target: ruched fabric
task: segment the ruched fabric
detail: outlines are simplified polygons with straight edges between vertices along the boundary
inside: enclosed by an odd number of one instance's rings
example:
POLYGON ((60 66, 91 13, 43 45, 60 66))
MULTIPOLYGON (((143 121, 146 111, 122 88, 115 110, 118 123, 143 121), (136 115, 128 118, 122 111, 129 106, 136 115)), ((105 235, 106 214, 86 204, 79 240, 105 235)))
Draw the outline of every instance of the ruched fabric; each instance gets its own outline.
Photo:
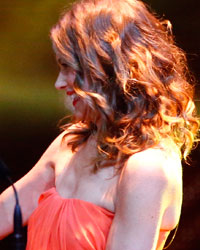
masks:
POLYGON ((106 209, 89 202, 77 199, 66 199, 61 197, 57 192, 55 188, 51 188, 40 196, 38 206, 31 216, 28 222, 28 238, 26 250, 105 250, 107 238, 114 214, 106 209))

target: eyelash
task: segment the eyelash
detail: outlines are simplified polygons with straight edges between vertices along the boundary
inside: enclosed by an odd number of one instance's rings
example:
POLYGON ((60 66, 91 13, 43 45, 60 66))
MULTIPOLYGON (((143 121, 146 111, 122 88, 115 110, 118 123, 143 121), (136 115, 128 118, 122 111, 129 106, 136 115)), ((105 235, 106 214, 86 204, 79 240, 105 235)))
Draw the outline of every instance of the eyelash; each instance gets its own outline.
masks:
POLYGON ((60 63, 60 66, 64 68, 68 68, 69 66, 68 65, 64 63, 60 63))
POLYGON ((62 60, 58 59, 57 61, 59 66, 65 69, 69 67, 66 63, 62 62, 62 60))

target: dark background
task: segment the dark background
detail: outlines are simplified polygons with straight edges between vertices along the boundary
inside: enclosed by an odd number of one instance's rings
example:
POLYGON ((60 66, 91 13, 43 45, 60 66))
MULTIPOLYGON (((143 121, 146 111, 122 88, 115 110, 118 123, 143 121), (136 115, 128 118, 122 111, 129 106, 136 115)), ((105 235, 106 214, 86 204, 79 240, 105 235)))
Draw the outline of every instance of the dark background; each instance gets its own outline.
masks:
MULTIPOLYGON (((1 0, 0 5, 0 155, 12 171, 13 180, 15 181, 22 177, 35 164, 49 144, 60 133, 56 123, 68 112, 64 107, 61 97, 53 87, 58 71, 54 58, 49 37, 49 30, 54 23, 58 20, 59 15, 66 7, 70 6, 70 1, 65 0, 48 0, 38 1, 16 0, 9 1, 5 0, 1 0)), ((200 50, 200 0, 146 0, 152 9, 157 12, 158 16, 168 19, 172 22, 174 34, 176 38, 176 43, 186 52, 190 68, 196 77, 197 81, 195 101, 199 108, 199 98, 200 50)), ((197 147, 190 156, 191 162, 190 166, 183 165, 184 193, 184 197, 182 213, 179 228, 176 237, 169 250, 200 250, 200 174, 199 163, 200 147, 197 147)), ((12 235, 0 242, 0 250, 4 250, 14 249, 12 235)), ((0 192, 4 190, 8 185, 6 182, 0 181, 0 192)))

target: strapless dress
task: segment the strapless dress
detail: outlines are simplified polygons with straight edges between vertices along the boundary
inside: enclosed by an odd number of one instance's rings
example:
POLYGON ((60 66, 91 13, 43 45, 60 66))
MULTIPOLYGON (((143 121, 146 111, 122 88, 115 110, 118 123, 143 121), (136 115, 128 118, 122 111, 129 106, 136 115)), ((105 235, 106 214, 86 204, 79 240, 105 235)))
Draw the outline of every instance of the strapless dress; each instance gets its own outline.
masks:
POLYGON ((30 217, 28 223, 28 237, 26 250, 105 250, 107 238, 112 221, 114 217, 114 214, 106 209, 90 202, 72 198, 68 199, 60 196, 54 187, 41 194, 38 202, 38 206, 30 217))

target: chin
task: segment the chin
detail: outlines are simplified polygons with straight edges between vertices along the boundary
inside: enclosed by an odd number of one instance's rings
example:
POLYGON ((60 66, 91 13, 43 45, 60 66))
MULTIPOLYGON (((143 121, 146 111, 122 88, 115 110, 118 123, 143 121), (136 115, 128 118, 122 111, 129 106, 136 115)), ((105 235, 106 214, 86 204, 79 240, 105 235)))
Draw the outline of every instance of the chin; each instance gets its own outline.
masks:
POLYGON ((64 101, 64 104, 67 109, 72 113, 76 112, 75 111, 75 108, 72 103, 71 98, 68 96, 67 95, 64 101))

